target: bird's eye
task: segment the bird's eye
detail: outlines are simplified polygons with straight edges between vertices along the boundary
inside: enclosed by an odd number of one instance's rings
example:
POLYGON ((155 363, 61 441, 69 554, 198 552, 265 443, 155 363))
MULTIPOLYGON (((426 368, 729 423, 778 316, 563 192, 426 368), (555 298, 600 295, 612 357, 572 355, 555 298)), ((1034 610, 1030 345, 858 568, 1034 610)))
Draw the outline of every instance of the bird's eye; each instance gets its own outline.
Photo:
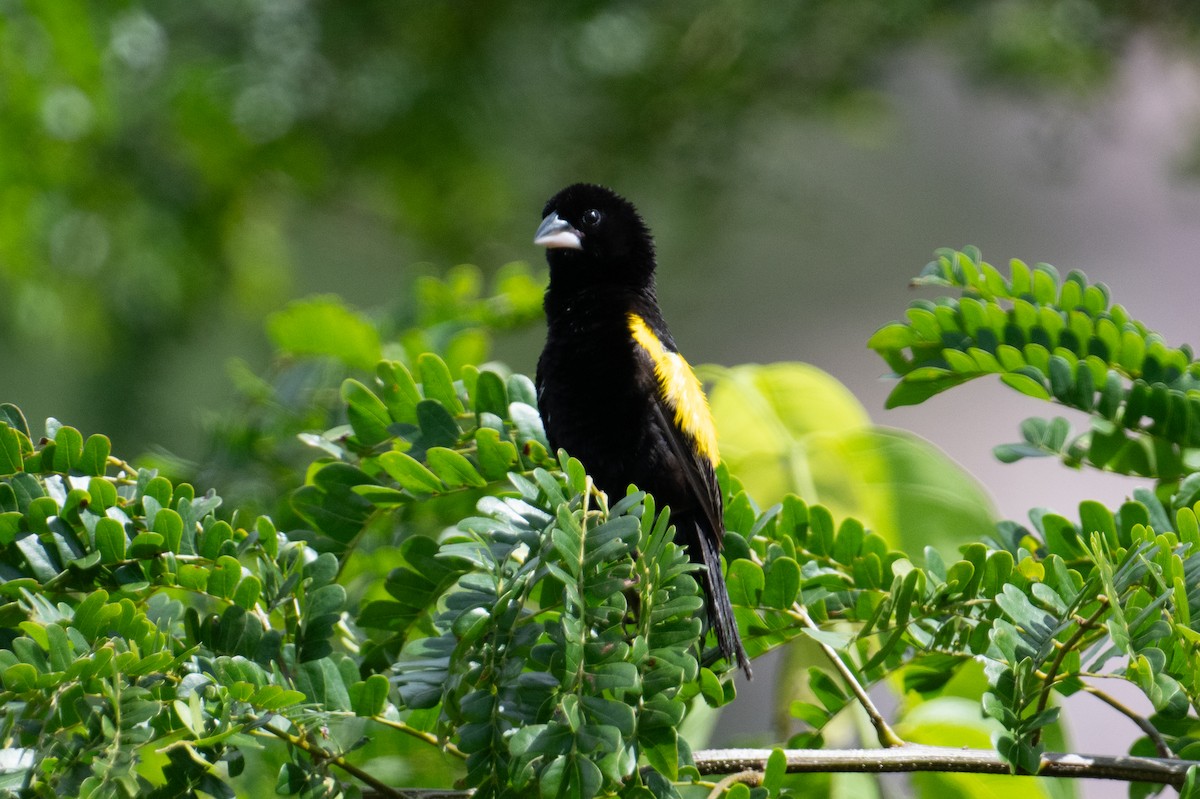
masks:
POLYGON ((589 226, 594 226, 600 222, 601 218, 601 214, 598 210, 592 209, 585 212, 582 216, 583 223, 589 226))

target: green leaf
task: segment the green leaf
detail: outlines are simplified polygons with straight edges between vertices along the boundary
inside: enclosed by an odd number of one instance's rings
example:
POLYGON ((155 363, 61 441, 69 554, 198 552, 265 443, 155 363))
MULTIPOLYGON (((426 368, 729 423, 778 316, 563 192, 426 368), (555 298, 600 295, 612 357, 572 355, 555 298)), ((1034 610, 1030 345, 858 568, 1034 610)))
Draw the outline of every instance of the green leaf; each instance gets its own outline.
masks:
POLYGON ((11 475, 23 470, 23 455, 20 437, 15 429, 6 425, 0 425, 0 475, 11 475))
POLYGON ((407 454, 397 451, 389 451, 378 456, 376 460, 396 483, 405 489, 417 494, 431 494, 444 492, 445 487, 437 476, 422 464, 407 454))
POLYGON ((284 310, 270 315, 267 320, 267 331, 277 349, 286 354, 305 356, 327 356, 335 358, 350 367, 369 372, 382 357, 382 349, 378 332, 373 324, 360 314, 350 309, 335 296, 322 296, 292 303, 284 310))
POLYGON ((417 365, 425 398, 440 403, 452 414, 459 414, 465 411, 446 363, 432 353, 422 353, 417 360, 417 365))
POLYGON ((877 330, 870 338, 867 343, 867 347, 877 351, 888 350, 900 350, 912 346, 914 339, 912 328, 905 324, 893 322, 877 330))
POLYGON ((761 604, 760 599, 764 586, 764 574, 761 568, 749 560, 738 559, 729 564, 726 580, 731 602, 736 606, 751 607, 757 607, 761 604))
POLYGON ((373 674, 364 681, 356 683, 349 688, 349 695, 353 709, 356 715, 366 717, 379 715, 383 713, 387 705, 387 700, 390 686, 387 677, 382 674, 373 674))
POLYGON ((603 777, 598 767, 588 758, 572 754, 558 756, 551 761, 541 773, 538 783, 539 795, 544 799, 591 799, 600 793, 603 777))
POLYGON ((1200 799, 1200 768, 1196 765, 1192 765, 1187 770, 1184 782, 1179 792, 1179 799, 1200 799))
POLYGON ((104 475, 107 468, 107 460, 111 451, 111 442, 105 435, 90 435, 85 443, 80 461, 77 466, 85 475, 98 476, 104 475))
POLYGON ((104 563, 112 563, 124 560, 126 555, 127 538, 123 526, 113 518, 103 517, 96 522, 95 537, 96 547, 100 553, 104 563))
POLYGON ((499 431, 488 427, 481 427, 476 433, 475 437, 480 471, 487 480, 496 480, 501 479, 507 474, 509 470, 517 466, 519 462, 516 448, 511 441, 501 439, 499 431))
POLYGON ((21 433, 28 440, 32 438, 28 424, 21 410, 16 405, 6 402, 0 404, 0 426, 6 425, 21 433))
POLYGON ((842 651, 846 650, 854 637, 846 633, 834 631, 806 628, 802 630, 804 635, 836 650, 842 651))
POLYGON ((61 426, 55 435, 55 445, 53 470, 65 473, 74 470, 82 459, 83 451, 83 438, 77 429, 67 426, 61 426))
POLYGON ((170 552, 179 552, 183 533, 183 520, 177 512, 168 508, 163 508, 155 514, 151 529, 163 536, 164 545, 170 552))
POLYGON ((16 536, 15 545, 23 557, 33 577, 42 583, 48 582, 56 577, 62 570, 58 557, 37 535, 28 533, 16 536))
POLYGON ((33 666, 26 663, 18 663, 7 668, 0 672, 0 681, 6 690, 19 694, 36 689, 38 680, 38 670, 33 666))
POLYGON ((771 561, 765 571, 765 577, 762 595, 762 604, 767 607, 786 609, 791 608, 798 596, 801 582, 801 570, 797 562, 791 558, 783 557, 771 561))
POLYGON ((483 487, 487 485, 487 481, 464 456, 450 449, 439 447, 433 447, 426 451, 426 458, 430 468, 446 485, 453 488, 462 487, 483 487))
POLYGON ((506 415, 509 403, 508 394, 503 379, 495 372, 484 370, 479 373, 475 386, 472 399, 473 410, 477 414, 490 413, 502 418, 506 415))
MULTIPOLYGON (((886 428, 858 429, 826 440, 812 450, 811 469, 825 471, 824 480, 843 479, 839 492, 844 493, 847 486, 854 486, 860 504, 846 508, 829 501, 839 515, 853 516, 902 551, 919 552, 928 544, 946 553, 965 543, 992 535, 996 515, 989 494, 974 478, 931 443, 911 433, 886 428)), ((843 525, 828 554, 838 550, 843 525)), ((840 545, 849 549, 855 540, 853 536, 840 545)))
POLYGON ((217 597, 227 599, 231 597, 241 578, 241 564, 234 558, 226 555, 218 558, 217 562, 210 572, 207 587, 208 593, 217 597))
POLYGON ((387 407, 371 390, 357 380, 347 379, 341 385, 341 398, 347 405, 347 416, 358 440, 366 446, 373 446, 391 438, 391 434, 388 428, 392 420, 387 407))
POLYGON ((417 424, 416 407, 421 398, 417 384, 406 367, 401 363, 393 361, 382 361, 376 367, 376 375, 379 386, 379 395, 387 407, 391 418, 396 422, 408 424, 417 424))
POLYGON ((346 600, 346 591, 344 587, 335 583, 323 585, 309 593, 305 614, 309 620, 328 615, 340 615, 345 606, 346 600))
POLYGON ((761 785, 767 790, 769 796, 776 796, 782 788, 787 769, 787 761, 785 753, 780 748, 774 748, 770 755, 763 773, 761 785))
POLYGON ((548 450, 549 445, 540 415, 535 407, 521 402, 512 402, 509 407, 509 416, 517 430, 517 441, 523 445, 529 442, 535 442, 548 450))
POLYGON ((239 582, 232 597, 234 604, 247 610, 253 610, 258 601, 262 587, 259 579, 253 575, 246 575, 239 582))
POLYGON ((426 447, 440 446, 447 447, 452 447, 457 443, 460 431, 456 421, 441 403, 426 399, 417 404, 417 417, 422 436, 421 443, 426 447))
POLYGON ((1042 380, 1032 375, 1033 368, 1029 367, 1021 372, 1012 372, 1001 375, 1001 381, 1010 387, 1027 396, 1045 400, 1050 399, 1050 394, 1042 380))
POLYGON ((351 711, 352 707, 348 689, 341 673, 332 659, 327 657, 300 663, 297 678, 297 686, 310 701, 322 706, 331 711, 351 711))
POLYGON ((25 514, 15 511, 0 512, 0 547, 5 547, 12 542, 20 531, 22 522, 25 514))
POLYGON ((291 503, 293 508, 318 530, 339 543, 348 543, 358 535, 375 508, 370 502, 356 494, 349 487, 335 487, 325 491, 315 486, 303 486, 291 495, 291 503))
POLYGON ((506 384, 510 407, 514 403, 522 403, 533 408, 537 407, 536 389, 533 382, 527 376, 520 374, 513 374, 508 379, 506 384))
POLYGON ((724 703, 724 690, 719 679, 714 672, 707 668, 701 668, 700 673, 700 691, 706 703, 711 707, 721 707, 724 703))

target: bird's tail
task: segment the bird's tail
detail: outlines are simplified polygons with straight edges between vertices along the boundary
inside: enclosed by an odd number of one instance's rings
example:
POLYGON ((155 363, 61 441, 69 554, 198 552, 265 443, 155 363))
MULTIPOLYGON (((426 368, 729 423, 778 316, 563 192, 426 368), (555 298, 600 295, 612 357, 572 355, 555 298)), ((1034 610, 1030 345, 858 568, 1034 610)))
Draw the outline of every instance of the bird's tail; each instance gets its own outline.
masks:
POLYGON ((719 649, 726 660, 731 664, 736 662, 749 680, 753 677, 749 659, 741 641, 728 591, 721 568, 719 546, 715 536, 697 528, 692 538, 700 552, 705 569, 702 578, 707 601, 709 620, 716 634, 719 649))

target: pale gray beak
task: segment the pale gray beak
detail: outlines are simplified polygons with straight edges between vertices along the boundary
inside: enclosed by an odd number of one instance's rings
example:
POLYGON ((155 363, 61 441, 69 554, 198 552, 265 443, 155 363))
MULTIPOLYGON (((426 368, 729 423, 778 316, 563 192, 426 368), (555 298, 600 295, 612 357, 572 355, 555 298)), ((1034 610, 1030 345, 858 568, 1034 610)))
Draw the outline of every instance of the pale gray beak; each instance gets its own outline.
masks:
POLYGON ((560 248, 582 250, 581 233, 570 225, 567 221, 560 218, 556 213, 552 211, 542 222, 537 230, 533 241, 535 245, 549 248, 560 248))

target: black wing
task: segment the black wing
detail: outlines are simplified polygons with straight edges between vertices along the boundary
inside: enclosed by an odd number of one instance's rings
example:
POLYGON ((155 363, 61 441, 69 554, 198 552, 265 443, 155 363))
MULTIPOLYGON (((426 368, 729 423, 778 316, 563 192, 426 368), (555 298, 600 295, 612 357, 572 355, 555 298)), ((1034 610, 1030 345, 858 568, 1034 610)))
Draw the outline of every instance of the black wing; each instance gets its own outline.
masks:
MULTIPOLYGON (((670 505, 678 536, 685 540, 691 560, 705 565, 702 581, 707 600, 709 618, 715 632, 722 655, 731 663, 736 662, 748 677, 753 677, 749 661, 742 644, 720 564, 720 551, 724 534, 722 497, 714 469, 714 460, 705 453, 700 443, 678 423, 675 405, 680 387, 670 383, 673 373, 676 380, 696 380, 686 362, 672 350, 663 349, 666 356, 678 358, 672 368, 688 370, 683 376, 664 369, 655 369, 655 353, 638 346, 638 350, 646 360, 647 374, 654 374, 657 383, 651 423, 659 435, 654 436, 654 445, 666 448, 650 460, 662 467, 670 468, 674 473, 647 480, 645 486, 660 500, 670 505), (654 492, 655 484, 668 487, 666 491, 654 492)), ((712 426, 707 404, 702 402, 690 409, 695 414, 703 413, 707 416, 697 422, 712 426)))

